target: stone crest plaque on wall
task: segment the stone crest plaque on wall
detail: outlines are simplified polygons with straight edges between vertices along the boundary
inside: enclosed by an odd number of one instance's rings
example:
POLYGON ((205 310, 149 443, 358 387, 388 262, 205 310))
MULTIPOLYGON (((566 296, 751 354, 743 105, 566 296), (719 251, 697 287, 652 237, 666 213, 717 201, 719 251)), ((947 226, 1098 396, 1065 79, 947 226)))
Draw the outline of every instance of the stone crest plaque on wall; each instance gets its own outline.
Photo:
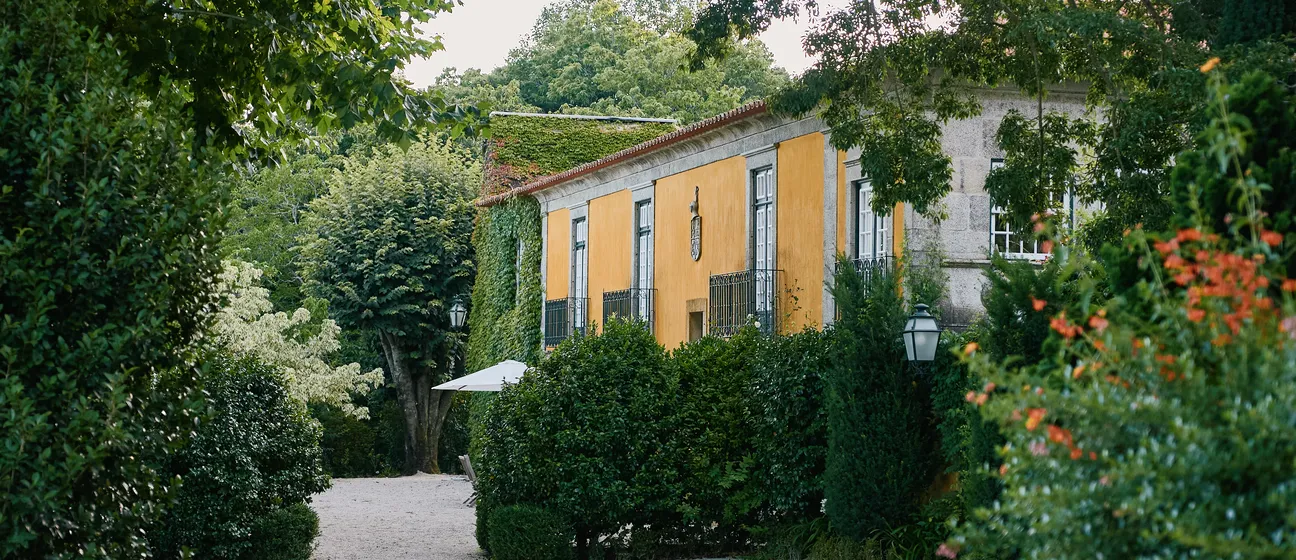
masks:
POLYGON ((699 187, 695 186, 695 196, 694 200, 690 206, 690 211, 692 215, 690 224, 691 256, 694 261, 699 261, 701 253, 701 218, 699 214, 699 207, 698 199, 699 187))

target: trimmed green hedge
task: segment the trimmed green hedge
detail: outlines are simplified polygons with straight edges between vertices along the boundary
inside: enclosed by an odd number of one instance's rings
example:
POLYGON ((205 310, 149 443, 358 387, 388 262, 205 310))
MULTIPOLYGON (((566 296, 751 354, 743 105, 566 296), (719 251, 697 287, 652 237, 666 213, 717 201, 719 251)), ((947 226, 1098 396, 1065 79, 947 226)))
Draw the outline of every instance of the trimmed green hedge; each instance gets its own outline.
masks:
POLYGON ((843 261, 835 278, 833 292, 841 317, 835 325, 837 348, 833 367, 827 371, 829 440, 825 479, 826 510, 836 532, 863 542, 876 531, 909 523, 917 512, 920 498, 934 479, 939 467, 938 445, 925 390, 931 381, 917 378, 905 360, 901 334, 907 313, 898 288, 898 275, 878 272, 865 277, 843 261))
POLYGON ((297 503, 277 510, 258 520, 252 531, 252 539, 256 546, 247 556, 248 560, 311 560, 314 547, 314 539, 319 535, 319 517, 306 503, 297 503))
POLYGON ((756 345, 756 356, 752 361, 752 420, 757 437, 754 446, 757 456, 758 475, 768 510, 781 522, 807 521, 820 516, 823 496, 823 477, 828 446, 828 422, 825 401, 824 373, 831 367, 834 335, 832 330, 807 330, 785 337, 762 337, 756 345))
POLYGON ((572 543, 574 539, 570 526, 561 517, 542 508, 530 505, 512 505, 495 509, 490 515, 489 526, 492 560, 569 560, 572 556, 572 543))

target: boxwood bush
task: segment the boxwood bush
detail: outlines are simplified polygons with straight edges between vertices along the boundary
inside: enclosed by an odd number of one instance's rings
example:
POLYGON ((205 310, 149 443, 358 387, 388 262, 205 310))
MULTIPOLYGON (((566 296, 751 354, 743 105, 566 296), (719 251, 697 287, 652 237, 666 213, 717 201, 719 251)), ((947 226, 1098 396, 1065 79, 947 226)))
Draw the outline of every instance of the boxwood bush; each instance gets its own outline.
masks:
POLYGON ((252 360, 213 355, 206 361, 209 370, 205 378, 211 408, 209 418, 202 424, 189 444, 166 459, 165 471, 184 480, 175 503, 152 536, 153 553, 163 557, 178 557, 184 549, 200 551, 204 557, 230 559, 253 558, 271 542, 303 540, 302 532, 315 533, 298 522, 301 512, 279 513, 282 509, 306 503, 310 496, 327 488, 330 483, 321 466, 320 427, 309 418, 305 406, 290 397, 277 371, 252 360), (284 529, 286 534, 275 534, 274 529, 284 529))
MULTIPOLYGON (((516 504, 539 505, 570 523, 575 535, 576 558, 587 560, 593 544, 605 539, 612 548, 625 537, 623 527, 649 522, 660 508, 672 503, 669 485, 662 483, 678 478, 670 471, 672 458, 661 452, 671 423, 662 421, 670 412, 677 385, 666 367, 666 354, 647 330, 634 323, 611 321, 598 335, 568 339, 516 385, 505 388, 489 406, 479 476, 482 497, 478 507, 486 510, 488 525, 494 521, 489 509, 516 504)), ((487 550, 495 551, 494 529, 487 528, 487 550)))
POLYGON ((490 515, 489 527, 491 547, 491 557, 495 560, 568 560, 572 557, 574 536, 568 523, 560 516, 536 506, 520 504, 496 508, 490 515))

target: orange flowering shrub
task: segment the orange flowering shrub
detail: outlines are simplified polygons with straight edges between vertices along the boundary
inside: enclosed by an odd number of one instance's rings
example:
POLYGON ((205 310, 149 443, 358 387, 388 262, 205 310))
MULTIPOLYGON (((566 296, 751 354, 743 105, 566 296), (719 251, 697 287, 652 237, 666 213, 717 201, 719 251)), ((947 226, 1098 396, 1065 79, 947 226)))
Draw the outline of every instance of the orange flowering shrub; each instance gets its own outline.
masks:
POLYGON ((999 501, 973 514, 940 549, 944 557, 1086 559, 1165 558, 1296 558, 1296 379, 1296 280, 1286 277, 1287 247, 1262 209, 1267 186, 1255 180, 1256 173, 1237 165, 1237 151, 1246 149, 1246 121, 1229 115, 1219 94, 1220 117, 1208 131, 1199 153, 1210 157, 1180 157, 1180 164, 1225 167, 1238 205, 1227 231, 1213 231, 1210 216, 1200 216, 1192 226, 1158 235, 1136 228, 1126 233, 1122 247, 1108 249, 1106 266, 1134 266, 1140 279, 1100 306, 1084 304, 1052 311, 1045 309, 1052 336, 1039 363, 1014 364, 975 352, 964 355, 973 372, 998 387, 1021 388, 968 394, 987 418, 997 419, 1007 442, 1001 450, 1002 466, 990 469, 1005 485, 999 501))

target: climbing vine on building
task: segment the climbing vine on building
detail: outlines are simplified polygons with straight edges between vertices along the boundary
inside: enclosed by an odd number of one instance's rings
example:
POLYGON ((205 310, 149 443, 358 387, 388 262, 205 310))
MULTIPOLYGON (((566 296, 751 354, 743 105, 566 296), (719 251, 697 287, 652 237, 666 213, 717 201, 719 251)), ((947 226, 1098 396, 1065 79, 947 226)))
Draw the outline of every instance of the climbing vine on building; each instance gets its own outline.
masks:
POLYGON ((478 261, 477 278, 473 288, 467 363, 469 371, 476 371, 506 359, 514 359, 533 365, 539 358, 541 340, 540 321, 542 290, 540 282, 541 233, 539 204, 531 197, 519 197, 479 211, 473 239, 478 261))
POLYGON ((624 122, 547 117, 501 116, 491 120, 493 135, 490 146, 490 162, 483 194, 489 195, 526 183, 533 179, 566 170, 606 156, 673 131, 676 125, 670 123, 624 122))

